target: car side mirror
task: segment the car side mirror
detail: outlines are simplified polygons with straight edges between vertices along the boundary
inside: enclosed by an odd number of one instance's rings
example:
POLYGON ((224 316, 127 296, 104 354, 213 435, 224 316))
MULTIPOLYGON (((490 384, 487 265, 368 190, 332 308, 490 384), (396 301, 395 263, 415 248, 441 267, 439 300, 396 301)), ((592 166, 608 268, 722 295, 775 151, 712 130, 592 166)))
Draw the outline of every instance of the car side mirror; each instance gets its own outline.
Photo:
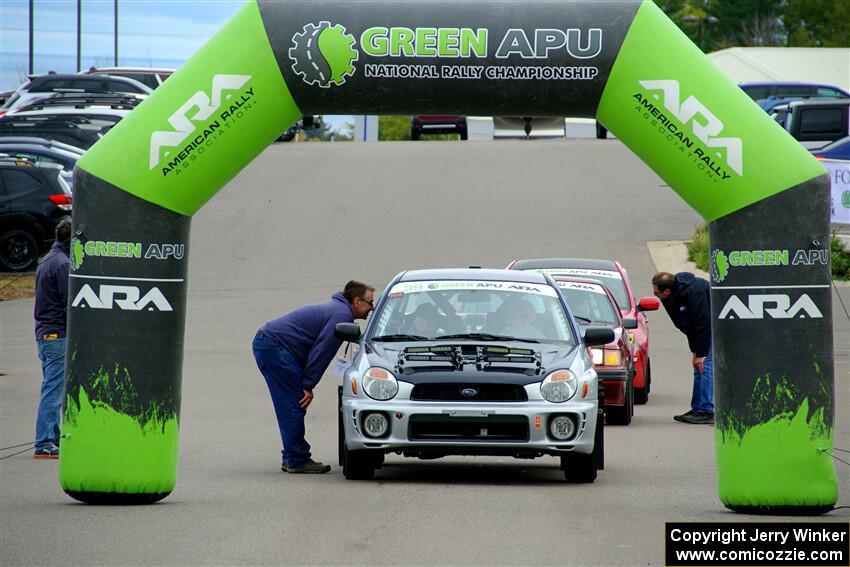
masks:
POLYGON ((613 342, 615 339, 614 330, 608 327, 594 326, 588 326, 584 332, 584 343, 588 346, 601 346, 613 342))
POLYGON ((622 318, 622 322, 624 329, 630 330, 638 328, 638 324, 636 319, 629 317, 622 318))
POLYGON ((361 330, 359 325, 355 323, 339 323, 335 325, 334 335, 338 340, 354 342, 358 341, 361 335, 361 330))
POLYGON ((638 305, 638 311, 651 311, 658 310, 660 306, 660 301, 655 297, 648 296, 640 298, 638 305))

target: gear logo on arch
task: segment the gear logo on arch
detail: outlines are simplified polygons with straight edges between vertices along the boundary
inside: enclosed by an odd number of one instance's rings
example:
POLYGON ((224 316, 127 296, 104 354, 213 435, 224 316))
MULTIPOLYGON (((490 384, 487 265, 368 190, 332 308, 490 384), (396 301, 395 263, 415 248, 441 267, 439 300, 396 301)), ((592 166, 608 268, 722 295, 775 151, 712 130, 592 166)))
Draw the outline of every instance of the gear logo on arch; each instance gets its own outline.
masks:
POLYGON ((327 21, 322 21, 317 25, 311 23, 304 26, 303 31, 295 34, 292 39, 292 47, 287 51, 292 62, 292 71, 301 77, 305 83, 323 88, 343 85, 348 77, 352 76, 355 72, 354 62, 358 61, 359 54, 355 47, 355 39, 340 23, 333 26, 327 21))

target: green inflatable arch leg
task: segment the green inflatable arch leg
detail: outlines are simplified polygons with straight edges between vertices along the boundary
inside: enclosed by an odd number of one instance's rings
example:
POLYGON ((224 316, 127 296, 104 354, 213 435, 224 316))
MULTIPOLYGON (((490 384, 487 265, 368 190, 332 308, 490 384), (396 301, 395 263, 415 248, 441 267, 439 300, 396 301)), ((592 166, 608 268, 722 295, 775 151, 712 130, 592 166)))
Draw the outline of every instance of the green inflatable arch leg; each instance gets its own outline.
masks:
POLYGON ((80 160, 76 174, 67 390, 59 480, 67 493, 83 502, 154 502, 170 493, 176 480, 179 409, 190 216, 302 114, 336 113, 596 116, 710 223, 719 495, 724 505, 739 512, 805 514, 829 511, 838 498, 835 472, 829 458, 833 432, 833 366, 828 254, 828 198, 824 168, 714 67, 652 2, 321 2, 249 2, 219 34, 80 160))

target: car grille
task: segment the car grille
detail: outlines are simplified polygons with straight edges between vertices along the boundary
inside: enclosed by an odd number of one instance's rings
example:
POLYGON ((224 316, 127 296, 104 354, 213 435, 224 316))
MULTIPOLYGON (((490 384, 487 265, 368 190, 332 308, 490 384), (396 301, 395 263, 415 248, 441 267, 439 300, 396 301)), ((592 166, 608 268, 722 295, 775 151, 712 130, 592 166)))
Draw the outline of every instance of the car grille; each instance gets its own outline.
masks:
POLYGON ((488 383, 484 384, 432 383, 414 385, 411 395, 411 400, 420 401, 460 401, 483 402, 504 402, 527 401, 527 395, 523 386, 510 384, 496 384, 488 383))
POLYGON ((409 420, 409 429, 408 436, 410 441, 501 441, 524 442, 529 440, 529 426, 528 419, 524 416, 506 416, 456 417, 444 415, 412 415, 409 420))

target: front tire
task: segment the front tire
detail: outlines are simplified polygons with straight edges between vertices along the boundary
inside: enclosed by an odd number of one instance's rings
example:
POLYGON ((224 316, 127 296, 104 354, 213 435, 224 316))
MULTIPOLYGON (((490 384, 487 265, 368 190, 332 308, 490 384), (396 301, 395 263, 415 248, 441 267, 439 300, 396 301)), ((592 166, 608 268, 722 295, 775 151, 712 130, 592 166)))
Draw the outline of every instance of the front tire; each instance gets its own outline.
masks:
POLYGON ((4 270, 13 271, 23 271, 28 269, 35 265, 39 255, 39 246, 37 238, 31 231, 24 228, 13 228, 0 233, 0 265, 4 270))
POLYGON ((571 483, 593 483, 597 477, 598 463, 598 458, 597 449, 596 446, 590 454, 571 453, 561 457, 561 467, 564 471, 566 480, 571 483))
POLYGON ((343 473, 346 479, 351 480, 370 480, 374 475, 377 463, 375 457, 369 451, 357 450, 353 451, 343 447, 343 473))

